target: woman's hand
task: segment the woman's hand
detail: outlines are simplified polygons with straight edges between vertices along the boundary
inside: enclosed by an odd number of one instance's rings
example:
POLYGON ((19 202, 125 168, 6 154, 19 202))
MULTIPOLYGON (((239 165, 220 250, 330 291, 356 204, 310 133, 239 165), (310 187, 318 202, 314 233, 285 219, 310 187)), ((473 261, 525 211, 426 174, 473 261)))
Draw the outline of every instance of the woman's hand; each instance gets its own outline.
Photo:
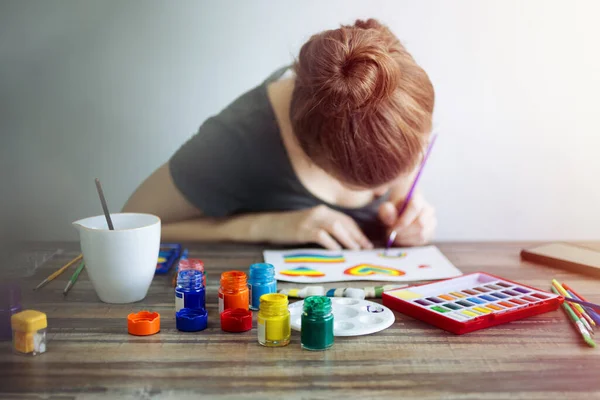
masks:
POLYGON ((437 222, 435 214, 435 210, 423 197, 420 193, 416 192, 403 213, 399 218, 398 214, 398 210, 401 204, 394 204, 390 202, 383 203, 380 207, 379 212, 379 217, 383 224, 389 228, 386 230, 388 237, 394 229, 397 234, 393 245, 400 246, 413 246, 424 245, 431 241, 434 235, 437 222))
POLYGON ((352 218, 340 212, 331 209, 324 205, 320 205, 313 208, 302 210, 267 214, 262 234, 269 241, 275 243, 316 243, 330 250, 339 250, 343 247, 354 250, 374 248, 372 244, 352 218))

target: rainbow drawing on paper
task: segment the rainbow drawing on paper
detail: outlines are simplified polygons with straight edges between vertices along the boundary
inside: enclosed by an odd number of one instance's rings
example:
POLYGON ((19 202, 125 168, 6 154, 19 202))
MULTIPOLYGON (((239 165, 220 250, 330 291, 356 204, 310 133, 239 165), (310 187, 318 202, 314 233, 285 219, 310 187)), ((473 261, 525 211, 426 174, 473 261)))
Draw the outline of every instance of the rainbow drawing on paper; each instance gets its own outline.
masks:
POLYGON ((360 264, 344 270, 344 274, 348 275, 359 276, 363 276, 379 274, 385 275, 396 276, 402 276, 406 274, 403 271, 389 267, 380 266, 368 264, 360 264))
POLYGON ((301 266, 295 268, 281 271, 280 274, 288 276, 299 277, 305 276, 306 277, 323 277, 326 275, 322 272, 305 266, 301 266))
POLYGON ((291 254, 287 254, 283 256, 285 263, 341 263, 345 262, 345 257, 341 254, 335 254, 331 255, 327 254, 311 253, 295 253, 291 254))
POLYGON ((299 248, 263 251, 264 261, 273 265, 278 280, 288 282, 313 283, 367 281, 410 282, 444 279, 459 276, 463 274, 436 247, 430 246, 416 246, 408 248, 396 247, 388 249, 380 248, 357 250, 329 250, 322 248, 299 248))
POLYGON ((395 259, 396 258, 403 258, 407 256, 407 252, 401 252, 393 254, 390 254, 385 252, 377 253, 378 257, 385 258, 395 259))

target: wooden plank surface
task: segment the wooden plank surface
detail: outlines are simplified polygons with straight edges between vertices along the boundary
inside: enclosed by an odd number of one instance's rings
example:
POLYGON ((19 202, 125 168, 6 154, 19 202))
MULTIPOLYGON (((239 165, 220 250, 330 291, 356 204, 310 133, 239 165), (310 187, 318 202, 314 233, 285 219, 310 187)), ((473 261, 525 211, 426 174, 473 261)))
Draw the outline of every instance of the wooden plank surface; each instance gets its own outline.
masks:
MULTIPOLYGON (((48 352, 35 358, 12 354, 9 341, 0 343, 0 398, 53 398, 60 399, 83 398, 209 398, 214 399, 237 398, 319 399, 350 398, 487 399, 600 399, 600 350, 586 347, 561 310, 458 337, 396 312, 395 324, 383 331, 372 335, 336 339, 333 347, 323 353, 301 350, 299 333, 293 330, 291 344, 283 348, 264 348, 258 344, 256 329, 238 335, 220 331, 217 313, 217 294, 219 273, 232 269, 246 270, 251 263, 262 261, 262 247, 233 245, 188 245, 190 256, 205 260, 208 275, 207 304, 210 326, 200 333, 183 333, 176 330, 174 318, 174 295, 169 276, 156 276, 145 300, 129 305, 108 305, 98 300, 85 272, 65 299, 62 291, 74 268, 36 293, 30 289, 79 252, 78 245, 61 243, 54 246, 65 250, 29 276, 21 279, 24 306, 48 313, 48 352), (127 334, 126 315, 143 309, 149 309, 161 313, 161 332, 155 336, 135 337, 127 334)), ((439 243, 439 248, 464 273, 483 271, 547 290, 552 278, 567 282, 591 301, 600 302, 599 280, 580 275, 520 261, 518 252, 532 243, 439 243)), ((279 287, 294 286, 280 282, 279 287)))

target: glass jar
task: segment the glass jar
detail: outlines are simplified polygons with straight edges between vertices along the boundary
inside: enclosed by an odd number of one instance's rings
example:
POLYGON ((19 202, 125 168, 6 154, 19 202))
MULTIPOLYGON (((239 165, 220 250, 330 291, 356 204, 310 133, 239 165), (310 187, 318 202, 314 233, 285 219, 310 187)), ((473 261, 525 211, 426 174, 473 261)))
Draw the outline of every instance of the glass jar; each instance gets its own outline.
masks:
POLYGON ((334 342, 334 319, 332 311, 332 307, 331 298, 324 296, 311 296, 304 299, 303 308, 303 313, 301 317, 301 347, 308 350, 324 350, 332 346, 334 342))
POLYGON ((272 264, 264 263, 258 263, 250 265, 249 272, 248 287, 250 292, 249 295, 250 301, 249 308, 253 310, 258 310, 260 305, 260 299, 262 295, 277 292, 277 283, 274 276, 275 276, 274 267, 272 264))
POLYGON ((33 310, 24 310, 11 316, 11 322, 13 338, 13 346, 15 351, 21 354, 25 354, 34 356, 46 352, 46 340, 47 318, 45 313, 33 310))
POLYGON ((290 340, 291 332, 291 326, 290 313, 288 309, 288 299, 287 295, 275 293, 271 293, 261 296, 259 310, 257 317, 257 321, 258 341, 261 345, 269 347, 279 347, 288 345, 290 340))
POLYGON ((203 273, 197 270, 186 270, 178 272, 177 286, 175 290, 175 312, 179 311, 184 308, 193 309, 205 309, 205 290, 204 286, 203 273))
POLYGON ((247 275, 241 271, 228 271, 221 274, 220 287, 218 292, 219 300, 219 314, 228 309, 234 309, 241 308, 247 310, 249 309, 249 290, 247 284, 247 275))

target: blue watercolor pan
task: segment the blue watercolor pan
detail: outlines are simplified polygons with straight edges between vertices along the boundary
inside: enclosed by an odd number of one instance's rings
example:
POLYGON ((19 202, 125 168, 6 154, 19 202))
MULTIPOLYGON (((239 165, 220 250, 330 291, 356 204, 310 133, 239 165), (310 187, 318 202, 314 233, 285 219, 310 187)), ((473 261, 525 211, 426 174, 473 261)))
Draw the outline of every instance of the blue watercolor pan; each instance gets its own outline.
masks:
POLYGON ((479 299, 472 297, 471 298, 467 298, 467 300, 473 303, 478 304, 483 304, 486 302, 479 299))

